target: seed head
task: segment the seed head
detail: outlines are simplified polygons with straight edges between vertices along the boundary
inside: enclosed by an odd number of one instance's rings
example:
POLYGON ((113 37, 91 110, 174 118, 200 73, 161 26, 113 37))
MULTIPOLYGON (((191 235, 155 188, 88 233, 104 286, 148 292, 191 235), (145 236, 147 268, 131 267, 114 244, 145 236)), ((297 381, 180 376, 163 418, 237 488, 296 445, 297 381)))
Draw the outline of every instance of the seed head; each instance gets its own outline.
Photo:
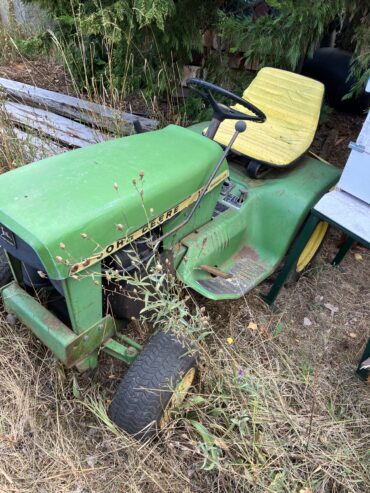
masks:
POLYGON ((139 174, 140 178, 143 179, 144 175, 144 171, 142 169, 139 174))
POLYGON ((62 263, 63 262, 63 258, 60 256, 56 256, 55 258, 58 263, 62 263))
POLYGON ((118 230, 122 231, 123 229, 123 225, 121 224, 117 224, 116 226, 117 230, 118 230))
POLYGON ((115 190, 118 191, 119 187, 117 183, 115 181, 114 185, 113 185, 115 190))
POLYGON ((65 244, 61 242, 59 245, 59 246, 63 251, 65 248, 65 244))
POLYGON ((135 178, 132 179, 132 183, 135 187, 137 183, 135 178))
POLYGON ((81 237, 84 239, 87 239, 88 237, 89 236, 85 233, 81 233, 81 237))

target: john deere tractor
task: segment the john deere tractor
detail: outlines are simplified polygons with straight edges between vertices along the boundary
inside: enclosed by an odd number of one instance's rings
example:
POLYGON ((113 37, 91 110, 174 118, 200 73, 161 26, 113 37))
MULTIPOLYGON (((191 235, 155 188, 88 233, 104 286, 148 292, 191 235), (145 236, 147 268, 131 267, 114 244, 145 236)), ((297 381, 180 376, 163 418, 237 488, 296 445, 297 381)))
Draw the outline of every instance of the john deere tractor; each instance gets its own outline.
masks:
MULTIPOLYGON (((317 127, 324 93, 323 84, 302 76, 273 68, 263 68, 241 97, 202 80, 190 79, 187 84, 213 107, 213 121, 187 128, 171 125, 159 130, 116 139, 58 155, 11 171, 0 176, 0 243, 3 258, 0 273, 4 309, 25 324, 68 367, 76 367, 81 371, 96 367, 101 350, 129 364, 109 411, 112 420, 129 433, 141 438, 153 436, 167 421, 171 410, 185 395, 194 381, 196 365, 192 350, 170 331, 156 333, 143 348, 125 333, 125 321, 140 315, 142 304, 133 299, 129 278, 140 276, 140 267, 154 255, 171 269, 181 283, 212 300, 236 299, 246 294, 278 269, 296 236, 304 224, 311 208, 338 180, 338 169, 307 155, 317 127), (120 273, 122 280, 113 288, 110 283, 112 270, 120 273), (133 262, 132 249, 142 262, 133 262), (139 191, 137 183, 145 183, 139 191)), ((303 272, 316 253, 325 235, 327 224, 319 223, 294 267, 297 273, 303 272)))

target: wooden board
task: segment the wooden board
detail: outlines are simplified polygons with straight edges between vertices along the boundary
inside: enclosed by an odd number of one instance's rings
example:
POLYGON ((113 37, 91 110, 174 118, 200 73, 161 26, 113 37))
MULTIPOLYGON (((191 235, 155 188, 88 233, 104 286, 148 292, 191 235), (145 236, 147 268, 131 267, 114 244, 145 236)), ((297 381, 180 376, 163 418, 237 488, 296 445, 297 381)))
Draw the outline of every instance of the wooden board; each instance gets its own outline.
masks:
POLYGON ((64 116, 74 119, 114 132, 118 130, 124 135, 130 135, 133 131, 133 124, 137 119, 140 123, 142 128, 147 131, 155 130, 158 126, 158 122, 154 120, 130 113, 124 112, 74 97, 36 87, 7 79, 0 78, 0 91, 20 101, 47 109, 64 116))
MULTIPOLYGON (((365 153, 366 152, 369 156, 370 154, 370 113, 369 111, 366 118, 360 133, 359 134, 356 142, 358 145, 363 147, 365 153)), ((370 84, 370 77, 369 79, 369 86, 370 84)), ((369 91, 370 93, 370 88, 369 91)))
POLYGON ((7 118, 17 124, 31 128, 42 134, 56 141, 71 147, 82 147, 109 139, 110 137, 98 131, 64 117, 41 109, 35 108, 18 103, 10 102, 4 102, 0 104, 0 110, 6 114, 7 118))
POLYGON ((22 165, 32 162, 41 160, 47 157, 62 153, 68 150, 68 149, 59 145, 54 142, 43 139, 35 136, 17 128, 13 127, 14 128, 0 128, 0 140, 5 146, 3 144, 3 151, 8 147, 10 152, 16 160, 20 160, 22 165))
POLYGON ((47 157, 62 153, 68 150, 67 148, 57 144, 55 142, 32 135, 17 128, 13 126, 12 131, 17 139, 22 142, 22 144, 28 154, 28 155, 32 156, 32 160, 40 160, 47 157))

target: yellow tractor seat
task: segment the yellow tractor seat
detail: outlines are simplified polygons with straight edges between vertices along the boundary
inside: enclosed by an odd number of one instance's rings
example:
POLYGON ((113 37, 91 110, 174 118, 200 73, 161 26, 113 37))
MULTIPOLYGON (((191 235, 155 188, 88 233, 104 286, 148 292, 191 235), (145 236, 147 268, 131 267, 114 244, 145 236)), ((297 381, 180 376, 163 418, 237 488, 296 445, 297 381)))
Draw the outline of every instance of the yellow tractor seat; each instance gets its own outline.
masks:
MULTIPOLYGON (((247 130, 238 136, 232 148, 235 152, 261 162, 268 166, 279 167, 290 165, 303 155, 311 145, 317 128, 324 92, 323 84, 309 78, 283 70, 267 67, 261 69, 255 78, 243 94, 243 98, 249 101, 265 113, 267 120, 263 123, 247 122, 247 130)), ((235 120, 223 120, 214 138, 219 143, 226 146, 234 133, 235 120)), ((243 113, 248 113, 248 109, 236 104, 234 108, 243 113)))

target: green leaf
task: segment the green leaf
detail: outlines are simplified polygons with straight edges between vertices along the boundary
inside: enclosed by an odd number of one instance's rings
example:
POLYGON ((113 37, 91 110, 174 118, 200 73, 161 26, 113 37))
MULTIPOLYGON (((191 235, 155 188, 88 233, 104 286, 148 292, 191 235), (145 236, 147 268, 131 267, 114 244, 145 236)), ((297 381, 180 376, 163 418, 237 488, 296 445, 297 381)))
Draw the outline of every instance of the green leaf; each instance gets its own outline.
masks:
POLYGON ((208 400, 203 397, 199 395, 195 395, 187 398, 186 401, 190 406, 197 406, 203 404, 207 404, 208 402, 208 400))
POLYGON ((189 421, 192 425, 201 436, 204 443, 211 446, 215 444, 215 438, 213 434, 207 430, 207 428, 203 425, 197 421, 191 420, 189 421))
POLYGON ((75 375, 73 375, 72 382, 72 389, 73 395, 76 399, 80 399, 81 397, 80 387, 79 386, 75 375))
POLYGON ((278 323, 273 334, 273 337, 275 337, 279 336, 281 332, 282 332, 284 327, 282 323, 278 323))

